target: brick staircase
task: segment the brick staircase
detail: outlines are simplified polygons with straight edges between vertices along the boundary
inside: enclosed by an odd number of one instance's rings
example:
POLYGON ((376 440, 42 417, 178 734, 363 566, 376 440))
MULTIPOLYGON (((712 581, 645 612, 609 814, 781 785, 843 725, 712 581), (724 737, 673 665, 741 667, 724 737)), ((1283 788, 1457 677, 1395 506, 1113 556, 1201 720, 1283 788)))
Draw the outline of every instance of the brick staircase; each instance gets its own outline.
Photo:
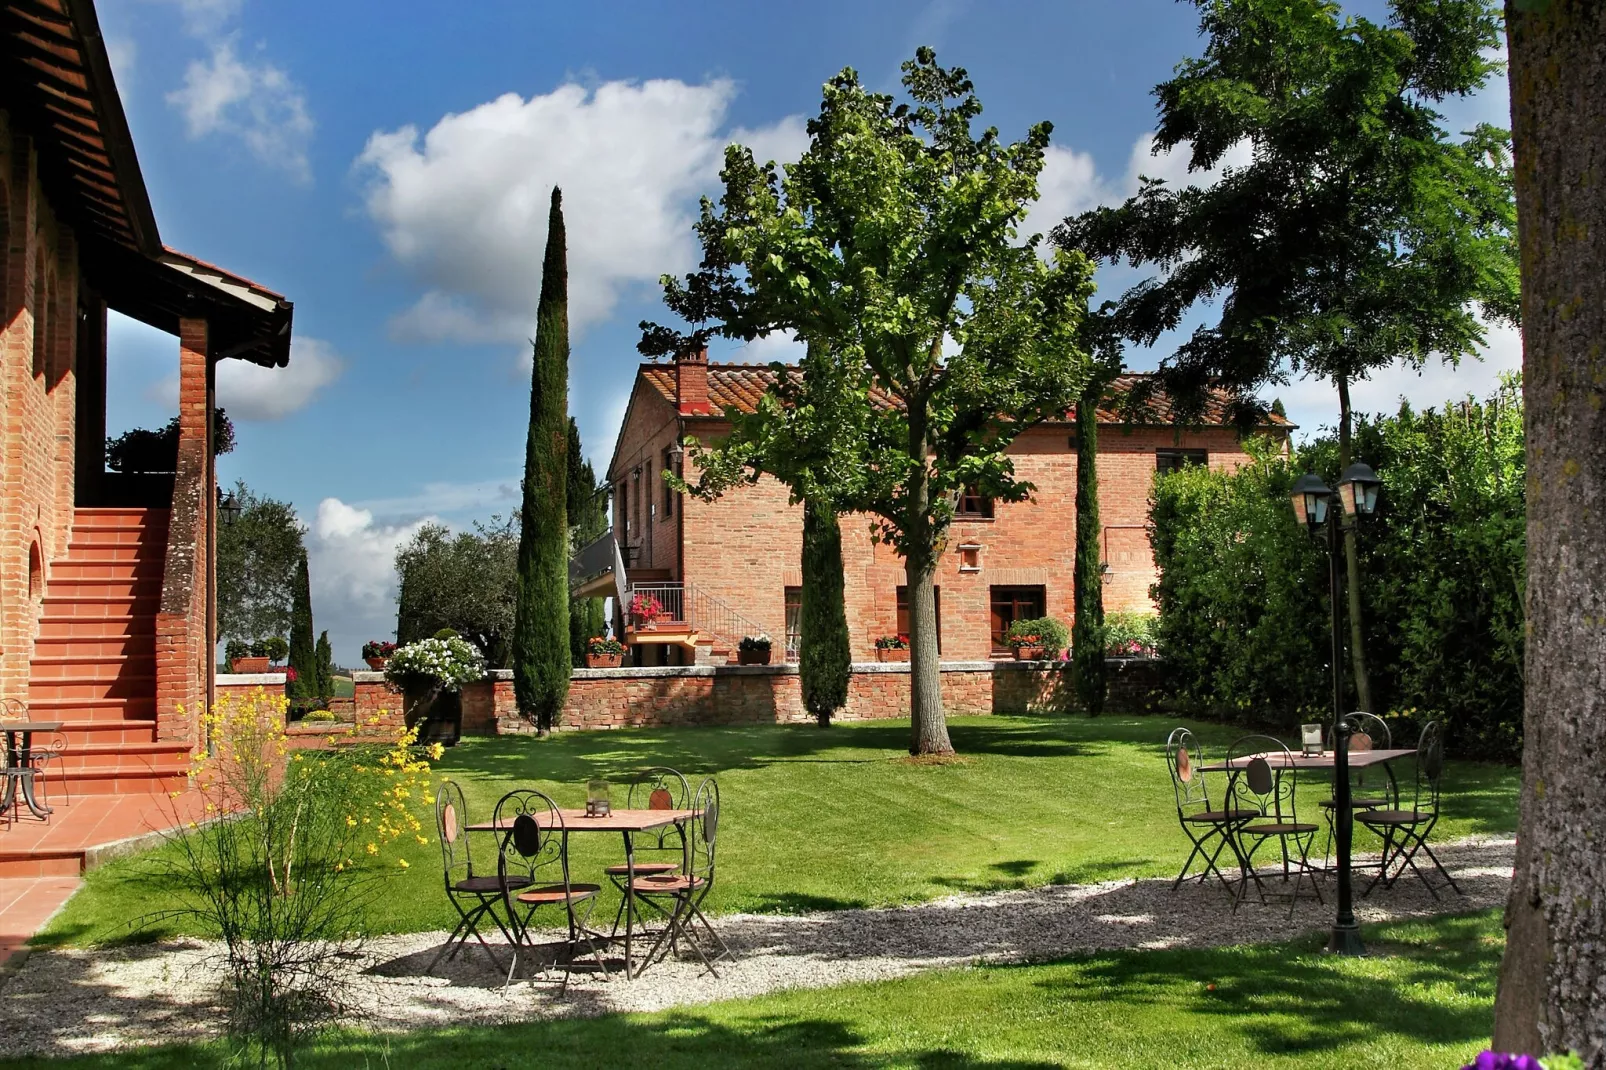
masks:
POLYGON ((185 788, 190 745, 157 740, 155 642, 155 620, 160 599, 167 538, 168 510, 137 508, 78 508, 67 554, 52 567, 31 665, 29 692, 30 713, 39 719, 61 720, 67 744, 60 771, 72 795, 151 794, 185 788))

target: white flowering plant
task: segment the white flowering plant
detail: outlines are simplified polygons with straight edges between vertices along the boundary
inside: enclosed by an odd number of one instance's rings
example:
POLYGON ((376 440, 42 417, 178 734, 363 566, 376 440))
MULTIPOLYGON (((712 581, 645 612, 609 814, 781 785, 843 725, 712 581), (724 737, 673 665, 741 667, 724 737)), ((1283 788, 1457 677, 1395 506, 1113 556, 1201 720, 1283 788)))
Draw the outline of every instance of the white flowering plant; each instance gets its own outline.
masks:
POLYGON ((485 659, 478 649, 467 641, 457 637, 444 638, 432 637, 398 647, 390 657, 384 669, 387 680, 405 690, 434 687, 447 691, 458 691, 463 685, 483 679, 486 670, 485 659))
POLYGON ((745 635, 741 638, 738 649, 742 651, 755 652, 768 652, 772 646, 772 640, 767 634, 761 633, 756 635, 745 635))

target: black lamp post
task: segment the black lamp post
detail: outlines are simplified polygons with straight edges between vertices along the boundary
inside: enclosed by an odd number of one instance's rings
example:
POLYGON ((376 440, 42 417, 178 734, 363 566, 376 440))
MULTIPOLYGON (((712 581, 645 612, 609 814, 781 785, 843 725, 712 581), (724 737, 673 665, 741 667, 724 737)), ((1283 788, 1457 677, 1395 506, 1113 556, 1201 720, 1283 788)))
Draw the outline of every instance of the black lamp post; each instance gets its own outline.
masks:
POLYGON ((226 525, 232 525, 242 510, 235 493, 229 492, 226 496, 219 487, 218 494, 218 508, 222 521, 226 525))
POLYGON ((1324 534, 1328 553, 1331 618, 1331 646, 1334 720, 1331 736, 1334 758, 1333 805, 1337 862, 1337 913, 1328 946, 1329 951, 1346 955, 1365 952, 1353 911, 1351 860, 1353 835, 1353 810, 1348 768, 1350 728, 1343 711, 1342 661, 1343 643, 1340 616, 1340 535, 1374 512, 1381 482, 1369 466, 1357 462, 1344 469, 1336 496, 1314 472, 1303 475, 1289 491, 1296 518, 1313 534, 1324 534), (1343 512, 1334 514, 1333 497, 1340 499, 1343 512))

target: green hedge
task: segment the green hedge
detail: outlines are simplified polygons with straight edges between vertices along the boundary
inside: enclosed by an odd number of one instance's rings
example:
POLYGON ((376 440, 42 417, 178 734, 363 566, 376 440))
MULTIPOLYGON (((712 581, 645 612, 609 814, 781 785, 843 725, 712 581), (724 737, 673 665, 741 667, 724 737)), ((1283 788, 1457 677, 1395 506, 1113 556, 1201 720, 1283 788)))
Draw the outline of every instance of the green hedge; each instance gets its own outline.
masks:
MULTIPOLYGON (((1412 723, 1443 717, 1450 748, 1463 755, 1513 760, 1520 752, 1522 713, 1523 598, 1525 541, 1523 434, 1520 386, 1510 379, 1488 400, 1358 421, 1354 455, 1375 467, 1384 484, 1377 515, 1366 522, 1360 536, 1366 650, 1377 711, 1412 723)), ((1157 479, 1151 505, 1152 539, 1161 577, 1154 591, 1160 610, 1158 636, 1181 701, 1198 709, 1287 727, 1331 709, 1326 564, 1321 548, 1297 526, 1286 495, 1292 479, 1310 467, 1336 486, 1338 446, 1331 439, 1318 441, 1289 461, 1258 444, 1255 462, 1231 476, 1191 467, 1157 479)), ((1401 725, 1401 739, 1415 739, 1414 726, 1401 725)), ((1351 703, 1353 690, 1346 657, 1345 687, 1351 703)))

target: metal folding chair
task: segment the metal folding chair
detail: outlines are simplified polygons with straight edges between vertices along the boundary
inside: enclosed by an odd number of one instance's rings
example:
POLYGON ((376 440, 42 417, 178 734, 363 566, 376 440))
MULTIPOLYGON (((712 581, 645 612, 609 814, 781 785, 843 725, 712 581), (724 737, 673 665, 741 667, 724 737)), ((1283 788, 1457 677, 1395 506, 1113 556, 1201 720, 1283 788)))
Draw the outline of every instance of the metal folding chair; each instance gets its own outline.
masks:
MULTIPOLYGON (((431 972, 443 957, 454 958, 472 934, 499 971, 501 963, 479 930, 480 923, 488 916, 513 948, 517 942, 497 911, 504 901, 504 883, 500 875, 476 874, 467 829, 469 822, 467 806, 460 786, 452 780, 445 780, 437 791, 435 803, 436 828, 442 853, 445 893, 461 920, 425 971, 431 972)), ((519 877, 508 878, 514 888, 522 888, 529 882, 519 877)))
POLYGON ((714 778, 706 778, 699 786, 693 800, 695 815, 690 822, 689 852, 690 862, 687 871, 637 877, 632 886, 632 893, 665 918, 666 925, 644 959, 642 969, 672 950, 678 952, 681 940, 696 953, 712 975, 718 976, 714 963, 726 957, 734 958, 734 953, 709 923, 700 907, 714 886, 720 799, 718 786, 714 778), (712 943, 706 948, 698 924, 712 943))
POLYGON ((498 875, 507 912, 515 933, 514 957, 507 976, 510 984, 530 938, 530 921, 536 910, 550 905, 564 908, 568 935, 561 948, 565 955, 554 960, 554 965, 562 965, 564 975, 560 991, 565 991, 569 974, 582 944, 587 946, 604 979, 609 975, 595 940, 598 935, 586 927, 602 886, 570 881, 567 833, 561 812, 551 798, 536 789, 520 789, 505 794, 496 805, 494 820, 498 842, 498 875))
POLYGON ((65 803, 71 805, 71 794, 62 767, 62 760, 68 749, 68 743, 64 736, 59 736, 43 746, 36 744, 31 748, 30 760, 36 792, 42 805, 50 808, 51 784, 59 778, 62 793, 66 796, 65 803))
POLYGON ((1415 862, 1418 852, 1425 853, 1449 887, 1459 894, 1464 894, 1426 842, 1439 818, 1440 788, 1444 764, 1443 729, 1441 722, 1432 721, 1423 726, 1417 748, 1413 803, 1410 809, 1374 809, 1357 813, 1357 819, 1384 838, 1383 857, 1378 874, 1362 894, 1367 896, 1380 881, 1386 887, 1392 887, 1408 868, 1416 874, 1437 901, 1439 891, 1415 862))
MULTIPOLYGON (((627 798, 627 809, 667 810, 686 809, 691 805, 691 789, 684 775, 669 767, 653 767, 643 772, 630 786, 627 798)), ((685 864, 686 838, 683 825, 671 824, 654 831, 634 834, 632 840, 634 854, 645 852, 654 857, 633 862, 633 875, 637 877, 679 872, 685 864)), ((625 885, 632 873, 632 865, 622 863, 606 867, 604 872, 622 895, 610 937, 617 935, 627 905, 633 903, 625 885)), ((640 922, 640 914, 633 914, 635 921, 640 922)))
POLYGON ((1267 841, 1276 840, 1280 846, 1282 877, 1286 884, 1292 871, 1294 883, 1288 893, 1290 917, 1296 907, 1301 882, 1308 880, 1318 902, 1324 901, 1315 878, 1317 871, 1309 862, 1309 850, 1320 826, 1298 820, 1296 805, 1296 783, 1291 751, 1280 740, 1260 734, 1242 737, 1229 748, 1229 762, 1233 767, 1227 795, 1234 805, 1256 812, 1254 817, 1229 829, 1228 835, 1236 838, 1245 873, 1232 909, 1237 910, 1246 896, 1248 884, 1253 881, 1262 904, 1267 899, 1264 883, 1254 864, 1254 855, 1267 841))
POLYGON ((1213 873, 1229 892, 1237 896, 1232 884, 1220 871, 1216 861, 1223 850, 1236 850, 1229 834, 1232 825, 1259 815, 1258 811, 1232 808, 1212 809, 1202 763, 1202 754, 1190 730, 1179 727, 1172 732, 1167 740, 1166 758, 1173 785, 1178 818, 1182 829, 1193 845, 1189 855, 1173 884, 1173 891, 1186 879, 1194 876, 1202 883, 1213 873), (1203 868, 1196 874, 1189 874, 1196 858, 1203 862, 1203 868))
MULTIPOLYGON (((1351 805, 1353 810, 1398 809, 1398 787, 1392 771, 1385 765, 1381 769, 1351 766, 1351 805), (1369 773, 1372 780, 1370 787, 1366 784, 1369 773)), ((1351 728, 1349 752, 1353 754, 1379 749, 1392 749, 1392 733, 1387 723, 1375 714, 1358 711, 1345 715, 1344 720, 1351 728)), ((1324 871, 1328 867, 1336 833, 1335 814, 1335 799, 1330 797, 1319 802, 1327 828, 1323 859, 1324 871)), ((1359 866, 1352 864, 1352 869, 1373 868, 1370 864, 1359 866)))

